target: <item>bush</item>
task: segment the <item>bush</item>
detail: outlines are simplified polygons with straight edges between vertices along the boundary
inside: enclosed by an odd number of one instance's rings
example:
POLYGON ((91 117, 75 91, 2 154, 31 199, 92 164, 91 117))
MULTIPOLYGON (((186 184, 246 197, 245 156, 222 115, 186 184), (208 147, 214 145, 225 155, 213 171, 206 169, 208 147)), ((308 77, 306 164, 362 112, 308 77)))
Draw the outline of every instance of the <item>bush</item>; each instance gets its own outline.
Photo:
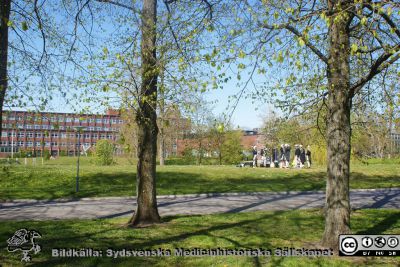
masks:
POLYGON ((51 156, 50 151, 46 150, 45 150, 43 154, 43 156, 45 160, 49 160, 51 156))
POLYGON ((98 140, 96 144, 96 148, 95 152, 96 158, 96 163, 100 165, 112 165, 114 162, 113 158, 114 146, 109 140, 98 140))

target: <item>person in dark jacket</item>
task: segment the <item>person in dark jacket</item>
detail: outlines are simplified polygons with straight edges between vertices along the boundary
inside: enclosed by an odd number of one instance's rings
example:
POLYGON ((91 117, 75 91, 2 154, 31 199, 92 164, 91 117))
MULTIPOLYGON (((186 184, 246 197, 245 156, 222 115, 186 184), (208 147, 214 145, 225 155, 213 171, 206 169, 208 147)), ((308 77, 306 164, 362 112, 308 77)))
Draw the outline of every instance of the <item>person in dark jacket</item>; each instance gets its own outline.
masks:
POLYGON ((306 153, 302 145, 300 145, 300 167, 301 169, 304 165, 306 160, 306 153))
POLYGON ((295 147, 295 154, 293 164, 293 166, 297 168, 300 167, 300 148, 298 144, 296 144, 295 147))
POLYGON ((286 155, 285 146, 283 143, 280 148, 280 168, 283 168, 285 165, 286 159, 286 155))
POLYGON ((306 157, 307 167, 310 168, 312 163, 311 160, 311 150, 310 145, 308 145, 306 151, 306 157))
POLYGON ((279 167, 279 163, 278 150, 277 148, 273 148, 272 151, 272 161, 274 165, 275 168, 278 168, 279 167))

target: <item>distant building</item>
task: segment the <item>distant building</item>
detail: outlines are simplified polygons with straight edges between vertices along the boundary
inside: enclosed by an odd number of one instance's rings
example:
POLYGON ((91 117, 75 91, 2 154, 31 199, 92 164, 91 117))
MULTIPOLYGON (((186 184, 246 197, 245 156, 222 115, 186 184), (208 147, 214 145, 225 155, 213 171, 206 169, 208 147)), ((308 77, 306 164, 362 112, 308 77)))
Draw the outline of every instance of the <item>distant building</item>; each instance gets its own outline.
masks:
MULTIPOLYGON (((4 111, 2 121, 2 127, 0 149, 0 156, 4 157, 20 151, 24 151, 31 152, 32 155, 40 155, 45 151, 49 151, 54 157, 61 154, 68 155, 77 155, 78 147, 78 143, 86 147, 94 147, 99 139, 107 139, 116 142, 119 138, 119 131, 123 122, 118 111, 114 110, 108 110, 106 114, 101 115, 45 112, 11 111, 4 111), (84 127, 80 134, 80 140, 78 140, 77 126, 84 127)), ((122 152, 117 148, 117 153, 122 152)), ((80 151, 83 151, 81 146, 80 151)))
POLYGON ((400 133, 392 132, 390 135, 391 147, 391 151, 398 154, 400 153, 400 133))

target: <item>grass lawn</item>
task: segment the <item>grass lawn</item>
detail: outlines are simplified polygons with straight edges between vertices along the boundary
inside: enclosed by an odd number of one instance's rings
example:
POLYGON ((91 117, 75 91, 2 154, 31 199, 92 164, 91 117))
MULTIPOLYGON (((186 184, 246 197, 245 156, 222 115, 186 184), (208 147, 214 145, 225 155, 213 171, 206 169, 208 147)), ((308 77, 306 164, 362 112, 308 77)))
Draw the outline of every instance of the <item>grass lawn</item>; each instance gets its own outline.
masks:
MULTIPOLYGON (((298 210, 294 211, 268 212, 257 212, 196 216, 176 216, 163 218, 163 223, 155 226, 139 229, 127 228, 123 226, 128 218, 93 220, 84 220, 8 222, 0 222, 0 265, 6 266, 13 265, 20 265, 21 252, 10 253, 5 249, 6 241, 18 229, 23 228, 34 229, 42 233, 42 238, 36 240, 42 246, 42 250, 39 254, 33 255, 32 266, 109 266, 113 265, 124 266, 341 266, 398 266, 400 262, 400 257, 382 257, 357 258, 332 256, 326 257, 280 257, 276 256, 260 257, 230 256, 204 257, 146 257, 110 258, 105 256, 108 248, 116 250, 147 249, 170 249, 173 254, 175 248, 199 248, 252 249, 258 248, 274 250, 279 247, 308 248, 318 248, 318 243, 322 235, 324 226, 322 212, 318 210, 298 210), (51 248, 90 248, 102 250, 104 254, 102 258, 55 258, 51 256, 51 248)), ((352 229, 355 234, 366 234, 400 233, 400 210, 376 210, 370 209, 354 211, 352 215, 352 229)))
MULTIPOLYGON (((136 166, 123 159, 119 161, 117 165, 105 167, 92 164, 89 158, 82 157, 80 172, 80 192, 75 194, 76 158, 64 158, 47 161, 42 166, 39 158, 36 166, 20 164, 9 167, 0 164, 0 199, 16 199, 20 198, 51 199, 65 197, 123 196, 133 196, 136 191, 136 166)), ((158 195, 219 192, 283 191, 294 190, 302 191, 307 190, 325 190, 326 167, 316 166, 311 169, 304 169, 300 170, 292 169, 257 168, 239 168, 232 166, 157 166, 157 191, 158 195)), ((377 163, 373 164, 353 164, 351 168, 351 178, 350 185, 352 189, 400 187, 400 164, 396 162, 388 164, 377 163)))

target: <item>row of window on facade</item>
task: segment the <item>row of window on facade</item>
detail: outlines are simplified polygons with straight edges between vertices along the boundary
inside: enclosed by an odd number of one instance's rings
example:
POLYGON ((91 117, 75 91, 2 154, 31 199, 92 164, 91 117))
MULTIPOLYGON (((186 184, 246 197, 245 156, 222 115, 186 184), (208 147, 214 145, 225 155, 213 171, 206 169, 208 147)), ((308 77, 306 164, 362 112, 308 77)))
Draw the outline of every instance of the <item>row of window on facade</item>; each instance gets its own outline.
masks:
MULTIPOLYGON (((44 133, 40 132, 17 132, 19 133, 13 132, 6 132, 2 131, 1 137, 14 137, 25 138, 23 137, 32 138, 50 137, 55 138, 78 138, 79 136, 77 133, 62 133, 54 132, 50 134, 46 135, 44 133)), ((84 133, 80 135, 80 138, 87 139, 109 139, 118 138, 119 136, 120 135, 104 134, 96 134, 84 133)))
POLYGON ((399 140, 400 142, 400 134, 398 134, 392 133, 391 136, 393 140, 399 140))
POLYGON ((16 121, 39 121, 46 122, 44 121, 59 122, 64 122, 85 123, 89 123, 118 124, 122 124, 123 120, 115 118, 107 119, 109 118, 94 118, 76 117, 55 116, 50 117, 44 116, 31 116, 27 115, 29 116, 7 116, 3 116, 2 118, 3 120, 16 121))
MULTIPOLYGON (((74 129, 73 127, 69 127, 50 125, 42 125, 34 124, 36 125, 27 124, 25 125, 21 124, 17 124, 15 125, 17 129, 22 129, 49 130, 69 130, 73 131, 74 129)), ((90 131, 118 131, 119 129, 120 128, 106 127, 98 127, 90 126, 85 129, 85 130, 90 131)), ((4 123, 2 125, 3 129, 12 129, 14 125, 10 124, 4 123)))
MULTIPOLYGON (((20 141, 9 142, 7 141, 0 141, 0 146, 5 147, 11 146, 20 147, 42 147, 44 143, 45 148, 46 147, 51 147, 49 146, 56 147, 60 146, 63 147, 69 147, 78 146, 78 143, 73 142, 75 143, 60 142, 62 143, 56 142, 43 142, 45 143, 40 142, 26 141, 28 142, 20 141)), ((91 143, 85 142, 80 144, 83 145, 87 147, 96 145, 96 143, 91 143)))

